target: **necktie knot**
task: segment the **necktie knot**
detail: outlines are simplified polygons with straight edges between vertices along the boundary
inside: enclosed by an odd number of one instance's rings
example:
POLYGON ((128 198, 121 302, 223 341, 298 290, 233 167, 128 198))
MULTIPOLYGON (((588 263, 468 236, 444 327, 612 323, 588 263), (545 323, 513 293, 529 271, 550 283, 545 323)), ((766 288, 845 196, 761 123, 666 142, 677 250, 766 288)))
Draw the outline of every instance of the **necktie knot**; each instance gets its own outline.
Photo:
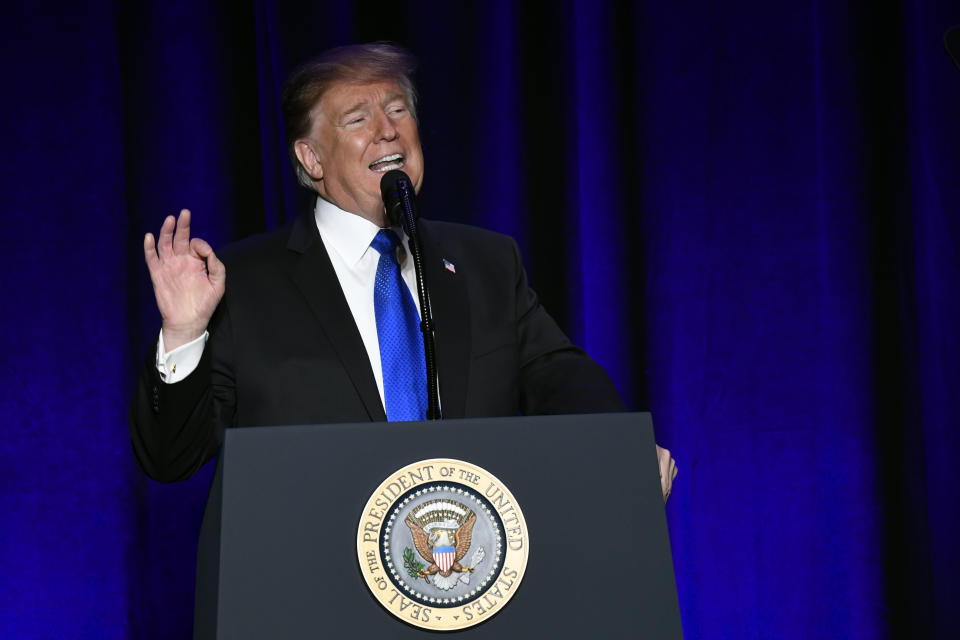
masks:
POLYGON ((396 250, 400 241, 396 233, 391 229, 381 229, 370 244, 380 255, 386 255, 396 261, 396 250))

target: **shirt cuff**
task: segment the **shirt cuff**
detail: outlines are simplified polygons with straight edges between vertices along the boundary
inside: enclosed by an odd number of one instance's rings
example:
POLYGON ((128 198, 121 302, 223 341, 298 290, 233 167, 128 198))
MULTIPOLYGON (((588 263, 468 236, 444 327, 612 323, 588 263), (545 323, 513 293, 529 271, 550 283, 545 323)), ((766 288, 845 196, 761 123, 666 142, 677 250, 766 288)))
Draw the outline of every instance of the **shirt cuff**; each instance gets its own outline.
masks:
POLYGON ((164 382, 170 384, 176 383, 185 378, 196 369, 202 356, 209 334, 206 330, 201 336, 192 341, 178 347, 167 353, 165 351, 162 329, 157 342, 156 363, 157 371, 164 382))

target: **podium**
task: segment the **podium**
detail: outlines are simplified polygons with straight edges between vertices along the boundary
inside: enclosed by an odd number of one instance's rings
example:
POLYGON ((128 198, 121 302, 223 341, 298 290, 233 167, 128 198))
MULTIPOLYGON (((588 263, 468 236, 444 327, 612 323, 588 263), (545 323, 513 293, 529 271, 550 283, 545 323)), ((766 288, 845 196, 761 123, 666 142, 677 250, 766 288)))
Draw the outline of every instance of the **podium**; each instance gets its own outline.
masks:
POLYGON ((199 539, 194 638, 199 639, 406 638, 434 636, 438 633, 406 624, 382 607, 364 581, 357 555, 358 526, 371 493, 394 471, 421 459, 450 458, 469 462, 490 472, 509 488, 523 512, 529 534, 529 554, 525 574, 507 605, 480 624, 447 634, 472 638, 550 637, 682 638, 680 618, 650 415, 646 412, 453 420, 429 422, 345 424, 227 429, 209 495, 199 539))

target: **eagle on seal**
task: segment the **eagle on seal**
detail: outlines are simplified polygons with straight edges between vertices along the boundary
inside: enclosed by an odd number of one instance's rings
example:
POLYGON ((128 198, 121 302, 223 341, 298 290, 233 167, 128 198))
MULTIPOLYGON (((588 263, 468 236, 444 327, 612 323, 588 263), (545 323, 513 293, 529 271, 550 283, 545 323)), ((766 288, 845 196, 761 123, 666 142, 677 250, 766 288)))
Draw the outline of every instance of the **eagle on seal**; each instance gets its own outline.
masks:
POLYGON ((411 532, 415 547, 423 559, 428 563, 428 567, 424 570, 419 571, 418 577, 424 577, 438 573, 446 579, 453 573, 474 572, 474 567, 465 567, 460 564, 460 560, 465 556, 471 545, 472 530, 476 521, 476 515, 471 513, 469 517, 452 535, 449 529, 434 528, 429 533, 409 516, 404 520, 411 532), (448 547, 452 546, 454 550, 454 559, 451 565, 445 571, 438 565, 434 553, 434 546, 448 547))

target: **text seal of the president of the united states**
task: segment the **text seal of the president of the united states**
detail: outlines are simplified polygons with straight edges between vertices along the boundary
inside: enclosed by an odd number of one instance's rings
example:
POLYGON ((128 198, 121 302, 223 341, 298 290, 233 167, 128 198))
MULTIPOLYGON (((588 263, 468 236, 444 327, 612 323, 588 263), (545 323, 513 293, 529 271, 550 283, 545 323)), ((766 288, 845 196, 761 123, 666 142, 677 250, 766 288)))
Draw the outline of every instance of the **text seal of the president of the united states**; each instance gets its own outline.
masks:
POLYGON ((361 573, 374 596, 391 614, 412 625, 433 630, 458 630, 483 622, 500 610, 516 592, 525 571, 529 552, 529 535, 521 510, 514 497, 502 482, 484 469, 467 462, 450 459, 429 459, 407 465, 386 478, 368 500, 360 520, 357 539, 357 550, 361 573))

